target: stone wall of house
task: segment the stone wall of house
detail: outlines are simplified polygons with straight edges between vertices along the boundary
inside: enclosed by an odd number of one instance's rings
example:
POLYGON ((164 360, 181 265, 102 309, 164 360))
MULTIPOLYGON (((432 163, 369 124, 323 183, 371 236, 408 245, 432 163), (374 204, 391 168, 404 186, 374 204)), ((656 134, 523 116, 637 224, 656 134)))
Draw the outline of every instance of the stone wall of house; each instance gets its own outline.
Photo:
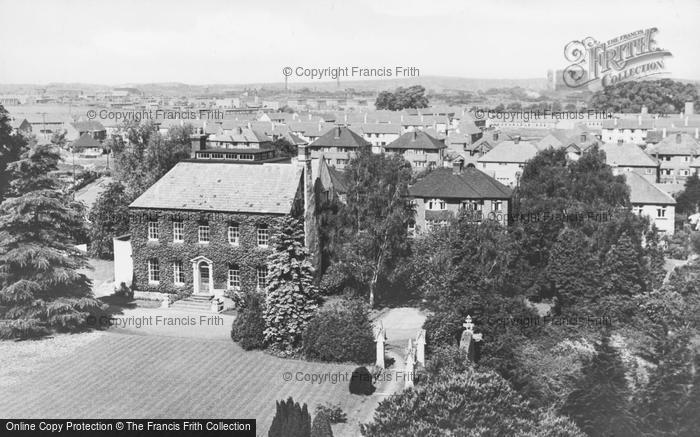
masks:
POLYGON ((242 291, 252 290, 256 288, 257 280, 257 268, 267 264, 267 257, 271 252, 271 247, 259 247, 257 243, 257 228, 265 224, 268 228, 269 241, 272 241, 275 226, 282 220, 283 215, 257 214, 243 214, 208 212, 132 209, 130 213, 130 230, 133 255, 134 285, 133 289, 141 291, 171 293, 186 292, 191 293, 193 289, 193 267, 190 261, 200 255, 212 260, 212 268, 214 289, 220 290, 228 288, 228 272, 230 263, 238 266, 240 273, 242 291), (148 283, 148 259, 156 258, 159 262, 160 280, 158 284, 148 283), (177 220, 182 220, 184 227, 184 242, 173 242, 173 223, 177 220), (182 286, 175 285, 173 265, 174 261, 181 261, 185 282, 182 286), (230 244, 228 238, 228 226, 234 223, 239 226, 240 240, 238 245, 230 244), (209 223, 209 243, 198 243, 198 226, 205 222, 209 223), (159 241, 148 241, 148 221, 158 221, 159 241))

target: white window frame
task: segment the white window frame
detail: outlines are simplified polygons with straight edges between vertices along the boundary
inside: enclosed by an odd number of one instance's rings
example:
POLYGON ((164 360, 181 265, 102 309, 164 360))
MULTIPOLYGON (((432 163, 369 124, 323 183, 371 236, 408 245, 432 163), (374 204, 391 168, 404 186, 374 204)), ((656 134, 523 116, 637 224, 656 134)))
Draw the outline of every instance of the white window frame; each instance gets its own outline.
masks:
POLYGON ((240 228, 238 224, 232 225, 234 224, 228 226, 228 242, 233 245, 237 246, 240 245, 240 228))
POLYGON ((180 261, 174 261, 173 264, 173 281, 176 286, 183 286, 185 283, 185 279, 183 267, 183 263, 180 261))
POLYGON ((657 208, 657 217, 655 218, 666 218, 666 207, 661 207, 657 208))
POLYGON ((208 244, 210 241, 210 228, 208 224, 206 225, 199 225, 198 228, 198 242, 202 244, 208 244), (203 238, 205 235, 206 239, 203 238))
POLYGON ((227 279, 228 288, 234 290, 239 290, 241 287, 241 283, 240 270, 238 266, 229 266, 228 272, 227 279))
POLYGON ((148 276, 148 282, 152 284, 160 284, 160 277, 159 260, 156 258, 152 258, 147 260, 148 276))
POLYGON ((257 229, 256 235, 257 239, 257 245, 260 247, 268 247, 269 243, 269 230, 267 226, 258 226, 257 229))
POLYGON ((266 288, 267 284, 267 277, 269 273, 267 266, 261 266, 256 268, 256 287, 258 290, 262 290, 266 288), (264 272, 264 275, 261 274, 264 272))
POLYGON ((498 200, 494 200, 493 202, 492 200, 492 211, 495 212, 502 212, 503 210, 503 201, 498 200))
POLYGON ((179 221, 173 221, 173 242, 177 243, 181 243, 184 242, 184 223, 185 222, 177 220, 179 221))
POLYGON ((151 241, 158 241, 159 237, 159 233, 158 222, 156 221, 149 221, 147 227, 148 225, 148 240, 151 241))

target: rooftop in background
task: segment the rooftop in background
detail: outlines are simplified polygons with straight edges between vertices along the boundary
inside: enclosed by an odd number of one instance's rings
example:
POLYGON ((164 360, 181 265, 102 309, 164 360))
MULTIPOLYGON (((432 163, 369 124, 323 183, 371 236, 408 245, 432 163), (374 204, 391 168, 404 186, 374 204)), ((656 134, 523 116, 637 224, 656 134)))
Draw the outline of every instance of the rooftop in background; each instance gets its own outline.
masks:
POLYGON ((356 148, 370 146, 370 143, 361 136, 349 128, 344 126, 337 126, 332 128, 318 138, 309 145, 312 147, 339 147, 356 148))
POLYGON ((656 160, 643 151, 640 147, 635 144, 629 143, 621 143, 607 143, 600 145, 600 149, 606 153, 606 163, 611 166, 647 167, 656 167, 660 164, 656 160))
POLYGON ((385 146, 386 150, 393 149, 410 149, 433 150, 438 150, 446 147, 444 141, 439 140, 425 132, 421 131, 414 131, 410 132, 406 132, 398 138, 385 146))
POLYGON ((431 198, 485 199, 509 199, 512 195, 511 189, 476 168, 469 167, 457 172, 448 168, 439 168, 432 171, 409 188, 409 194, 414 197, 431 198))
POLYGON ((484 155, 477 160, 480 162, 493 162, 516 163, 523 163, 534 157, 538 153, 538 148, 533 144, 526 141, 512 140, 508 140, 500 143, 484 155))

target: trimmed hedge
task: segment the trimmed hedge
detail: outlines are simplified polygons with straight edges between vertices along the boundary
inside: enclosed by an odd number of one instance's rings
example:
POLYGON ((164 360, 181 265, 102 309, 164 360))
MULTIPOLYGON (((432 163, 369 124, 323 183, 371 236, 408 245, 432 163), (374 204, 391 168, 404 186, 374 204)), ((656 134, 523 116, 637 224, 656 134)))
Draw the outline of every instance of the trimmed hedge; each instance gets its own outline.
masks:
POLYGON ((375 360, 375 349, 373 331, 365 304, 356 300, 343 300, 331 307, 322 309, 311 319, 304 332, 302 338, 303 343, 302 348, 303 354, 309 359, 332 362, 346 362, 369 363, 375 360))
POLYGON ((263 318, 263 309, 264 301, 260 293, 252 292, 246 296, 246 305, 240 309, 238 314, 232 325, 231 336, 232 340, 240 345, 244 350, 261 349, 264 347, 264 336, 265 322, 263 318))

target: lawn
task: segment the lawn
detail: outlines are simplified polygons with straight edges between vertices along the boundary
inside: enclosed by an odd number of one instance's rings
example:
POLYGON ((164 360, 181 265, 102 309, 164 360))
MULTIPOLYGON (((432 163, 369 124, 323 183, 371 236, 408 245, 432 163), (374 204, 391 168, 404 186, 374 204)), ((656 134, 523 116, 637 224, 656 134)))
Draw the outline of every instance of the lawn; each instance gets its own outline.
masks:
POLYGON ((348 423, 334 426, 335 436, 359 435, 358 423, 369 421, 373 411, 387 387, 380 387, 376 395, 365 397, 348 394, 347 382, 313 384, 296 380, 297 375, 332 373, 350 374, 355 366, 279 359, 260 352, 245 352, 232 342, 222 338, 187 338, 152 335, 136 335, 115 331, 65 336, 36 342, 0 342, 0 368, 15 368, 0 374, 0 418, 61 418, 65 417, 106 418, 256 418, 258 422, 258 435, 266 435, 275 410, 275 401, 292 396, 295 400, 307 403, 312 414, 317 404, 328 401, 339 404, 348 417, 348 423), (59 347, 57 352, 49 353, 58 338, 64 343, 75 339, 76 345, 59 347), (284 381, 284 372, 292 372, 293 381, 284 381))

